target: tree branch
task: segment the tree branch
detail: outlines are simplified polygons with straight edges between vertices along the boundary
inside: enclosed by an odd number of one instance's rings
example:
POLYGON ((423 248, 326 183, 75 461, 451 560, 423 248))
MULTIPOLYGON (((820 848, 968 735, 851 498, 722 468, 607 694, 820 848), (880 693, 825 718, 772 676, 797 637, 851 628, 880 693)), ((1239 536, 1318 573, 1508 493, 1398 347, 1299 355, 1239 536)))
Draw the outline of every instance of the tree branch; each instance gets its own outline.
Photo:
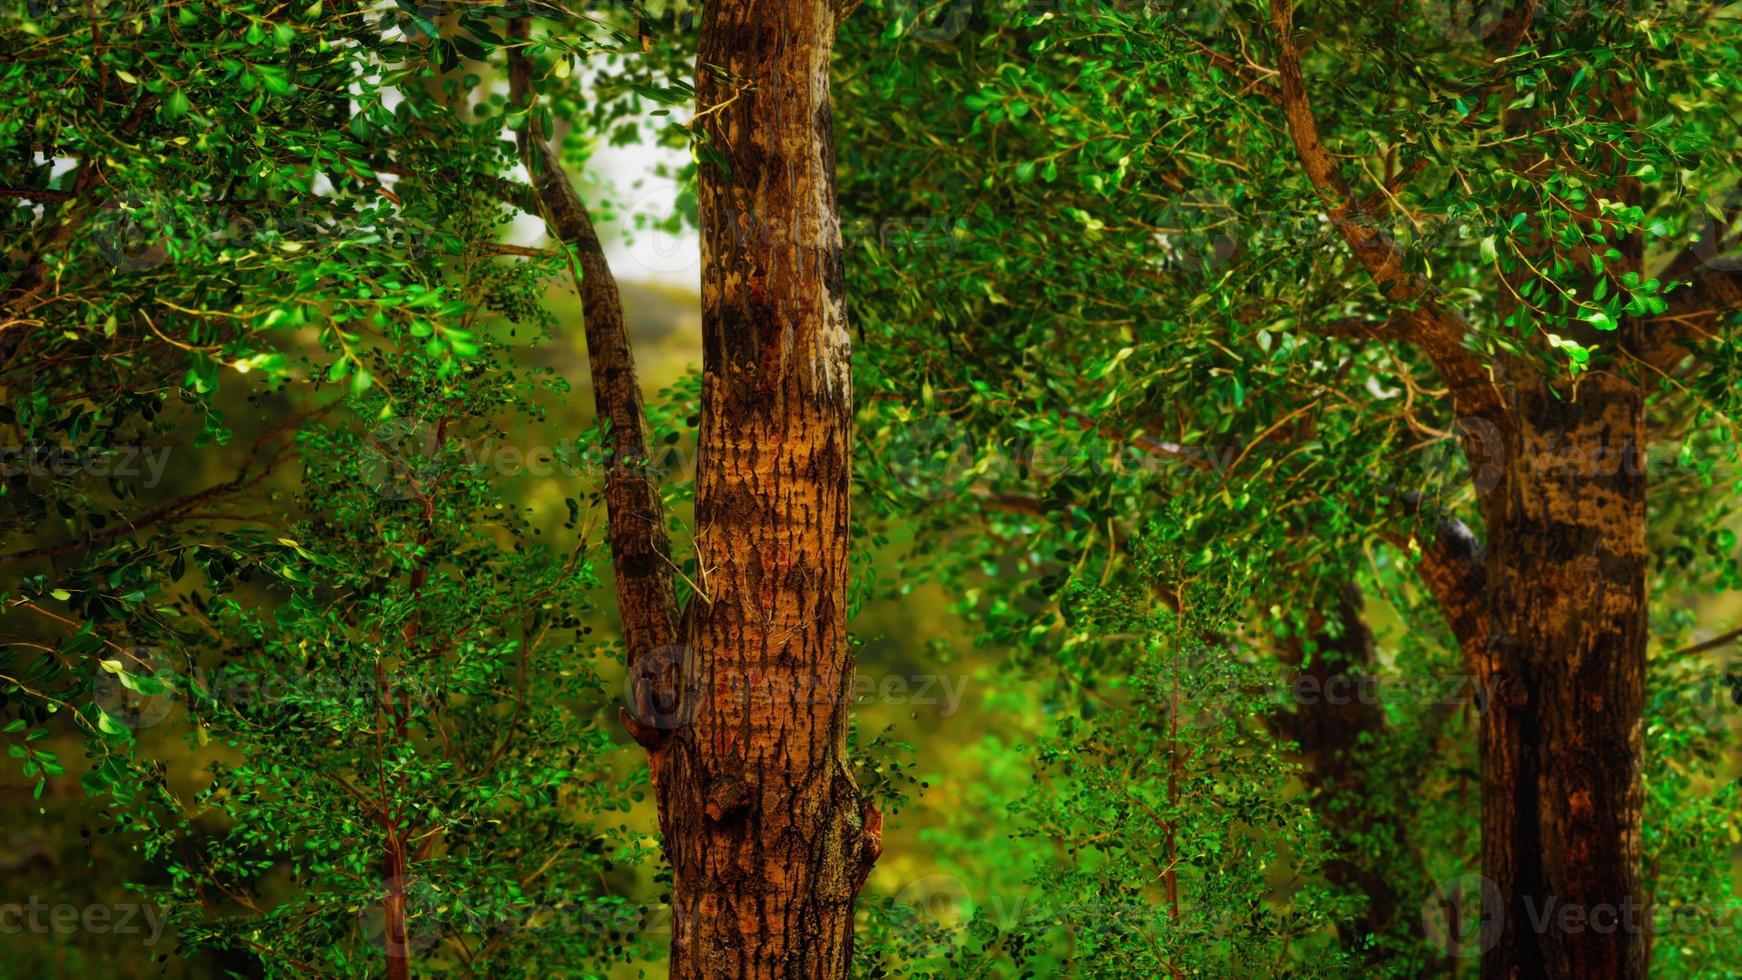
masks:
POLYGON ((48 189, 21 187, 0 186, 0 197, 31 199, 45 201, 66 201, 74 199, 74 192, 48 189))
MULTIPOLYGON (((550 234, 571 249, 570 270, 580 295, 597 417, 608 424, 604 439, 608 460, 605 478, 608 534, 615 574, 616 597, 630 674, 637 679, 636 714, 624 713, 624 722, 637 741, 651 749, 663 743, 665 733, 638 720, 653 716, 649 699, 666 694, 650 688, 673 677, 645 678, 635 669, 647 655, 679 644, 679 616, 661 494, 648 474, 642 400, 618 289, 588 211, 573 188, 554 150, 536 134, 539 125, 530 63, 523 45, 507 48, 511 103, 528 114, 515 136, 550 234)), ((528 38, 526 18, 510 21, 511 36, 519 41, 528 38)))
POLYGON ((1707 640, 1662 655, 1663 659, 1681 658, 1695 655, 1724 647, 1735 643, 1742 638, 1742 628, 1737 628, 1707 640))
MULTIPOLYGON (((1486 600, 1487 574, 1484 547, 1463 521, 1441 515, 1429 540, 1423 542, 1419 536, 1411 536, 1421 556, 1417 568, 1426 587, 1435 598, 1463 653, 1466 664, 1479 678, 1485 676, 1491 626, 1486 600)), ((1403 495, 1403 502, 1411 513, 1418 513, 1425 504, 1419 494, 1411 493, 1403 495)))
POLYGON ((1409 340, 1410 317, 1397 312, 1383 322, 1356 317, 1344 318, 1304 327, 1305 332, 1320 336, 1331 337, 1383 340, 1409 340))
MULTIPOLYGON (((1670 261, 1656 277, 1662 281, 1686 281, 1687 285, 1666 294, 1666 312, 1645 322, 1629 345, 1632 354, 1641 361, 1661 371, 1671 368, 1685 357, 1701 342, 1717 335, 1730 315, 1742 310, 1742 270, 1711 266, 1695 246, 1690 246, 1670 261)), ((1711 234, 1718 235, 1723 231, 1714 227, 1711 234)), ((1715 250, 1717 241, 1709 243, 1715 250)))
POLYGON ((1461 415, 1483 417, 1503 427, 1511 425, 1499 388, 1483 366, 1463 344, 1470 329, 1461 317, 1437 304, 1431 286, 1409 271, 1400 248, 1376 226, 1352 192, 1320 137, 1293 36, 1293 9, 1290 0, 1271 0, 1272 19, 1278 34, 1282 104, 1297 153, 1310 182, 1327 207, 1327 217, 1385 296, 1398 305, 1407 323, 1409 339, 1420 344, 1451 391, 1454 409, 1461 415))

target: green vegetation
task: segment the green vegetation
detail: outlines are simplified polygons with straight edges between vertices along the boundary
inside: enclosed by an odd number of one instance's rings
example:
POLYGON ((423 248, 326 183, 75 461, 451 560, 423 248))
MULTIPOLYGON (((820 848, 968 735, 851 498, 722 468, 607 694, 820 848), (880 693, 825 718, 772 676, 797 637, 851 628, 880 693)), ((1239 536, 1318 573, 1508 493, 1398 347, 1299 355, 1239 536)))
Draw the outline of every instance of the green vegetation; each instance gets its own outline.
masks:
POLYGON ((0 30, 0 736, 8 750, 0 973, 234 976, 1736 976, 1738 911, 1737 433, 1742 20, 1731 6, 1672 3, 908 3, 730 0, 705 8, 346 0, 10 0, 0 30), (675 196, 609 177, 599 161, 625 149, 675 196))

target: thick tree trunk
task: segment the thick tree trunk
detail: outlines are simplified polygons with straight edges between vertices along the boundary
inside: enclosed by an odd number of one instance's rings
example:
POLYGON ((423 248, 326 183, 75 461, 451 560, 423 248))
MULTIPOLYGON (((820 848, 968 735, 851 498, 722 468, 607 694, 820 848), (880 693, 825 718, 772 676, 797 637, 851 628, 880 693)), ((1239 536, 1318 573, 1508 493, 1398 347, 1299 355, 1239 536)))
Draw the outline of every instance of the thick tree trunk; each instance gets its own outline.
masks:
MULTIPOLYGON (((697 119, 708 153, 700 174, 703 259, 703 380, 696 519, 696 593, 678 622, 659 496, 647 476, 640 398, 616 289, 588 215, 549 147, 528 129, 519 136, 544 218, 581 259, 577 275, 599 416, 610 421, 606 500, 630 680, 625 725, 648 752, 666 853, 673 870, 671 977, 846 977, 852 960, 853 901, 881 848, 881 816, 859 792, 846 765, 852 664, 846 639, 852 399, 828 81, 836 12, 816 0, 731 0, 706 6, 698 64, 697 119)), ((509 55, 513 99, 531 104, 534 66, 518 50, 509 55)))
POLYGON ((1489 589, 1495 694, 1482 719, 1483 789, 1483 871, 1501 908, 1483 910, 1490 930, 1481 970, 1485 978, 1644 977, 1647 964, 1647 926, 1641 888, 1642 726, 1646 597, 1644 434, 1641 393, 1633 382, 1599 371, 1557 389, 1534 377, 1518 382, 1504 476, 1486 504, 1490 526, 1489 589))
POLYGON ((696 516, 699 592, 686 619, 682 721, 652 757, 673 884, 672 977, 845 978, 852 958, 853 900, 880 848, 880 818, 862 797, 847 768, 845 747, 852 665, 846 637, 852 401, 839 224, 835 203, 828 70, 837 13, 821 0, 724 0, 705 7, 697 74, 698 119, 708 147, 701 172, 703 385, 696 516))

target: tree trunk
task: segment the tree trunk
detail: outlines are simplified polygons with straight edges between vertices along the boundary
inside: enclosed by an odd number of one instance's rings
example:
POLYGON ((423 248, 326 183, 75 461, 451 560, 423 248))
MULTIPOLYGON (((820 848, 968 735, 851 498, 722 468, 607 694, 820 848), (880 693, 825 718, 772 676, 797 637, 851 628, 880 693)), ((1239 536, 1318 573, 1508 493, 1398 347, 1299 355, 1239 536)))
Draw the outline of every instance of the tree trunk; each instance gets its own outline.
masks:
POLYGON ((674 870, 672 977, 846 977, 850 969, 854 899, 880 848, 880 817, 861 795, 846 765, 852 664, 846 636, 852 401, 839 224, 835 202, 828 70, 837 13, 821 0, 725 0, 705 7, 697 73, 698 120, 706 143, 699 198, 702 225, 703 381, 697 500, 698 594, 686 616, 682 720, 652 757, 668 857, 674 870))
MULTIPOLYGON (((1297 637, 1284 641, 1279 651, 1285 662, 1300 672, 1295 681, 1296 707, 1271 716, 1272 731, 1298 744, 1304 785, 1313 795, 1315 812, 1333 836, 1337 852, 1324 867, 1327 879, 1346 890, 1366 896, 1366 908, 1340 927, 1345 947, 1369 967, 1395 964, 1400 944, 1419 944, 1424 932, 1412 900, 1406 907, 1405 899, 1428 891, 1428 876, 1409 838, 1407 784, 1384 780, 1367 758, 1368 749, 1387 738, 1388 724, 1376 679, 1378 657, 1373 636, 1364 619, 1361 589, 1349 581, 1329 608, 1310 617, 1312 651, 1297 637)), ((1457 704, 1434 705, 1436 729, 1448 720, 1457 704)))
POLYGON ((1642 394, 1632 382, 1596 371, 1573 384, 1551 385, 1533 376, 1517 383, 1505 472, 1486 506, 1490 524, 1489 597, 1494 626, 1490 657, 1496 681, 1492 705, 1482 715, 1483 785, 1483 871, 1501 908, 1483 910, 1491 931, 1481 967, 1484 978, 1645 977, 1647 962, 1647 926, 1641 887, 1642 729, 1646 596, 1644 433, 1642 394))

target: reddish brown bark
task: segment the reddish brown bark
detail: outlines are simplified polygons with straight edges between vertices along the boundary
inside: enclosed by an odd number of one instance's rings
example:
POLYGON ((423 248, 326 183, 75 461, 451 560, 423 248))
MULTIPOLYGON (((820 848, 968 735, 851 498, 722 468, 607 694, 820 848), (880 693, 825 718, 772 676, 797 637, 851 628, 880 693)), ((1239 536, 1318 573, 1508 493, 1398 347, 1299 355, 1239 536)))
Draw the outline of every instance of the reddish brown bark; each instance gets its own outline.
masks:
POLYGON ((697 73, 698 121, 710 152, 701 170, 703 385, 696 519, 700 594, 692 610, 685 666, 686 721, 654 755, 675 908, 672 977, 846 977, 851 961, 853 900, 880 848, 880 821, 848 772, 845 749, 852 664, 846 640, 852 399, 839 225, 835 201, 828 71, 837 13, 821 0, 728 0, 705 7, 697 73))
MULTIPOLYGON (((1370 229, 1318 132, 1293 36, 1293 8, 1289 0, 1271 0, 1282 104, 1301 164, 1350 248, 1403 318, 1392 338, 1421 347, 1449 388, 1457 415, 1483 423, 1460 428, 1473 467, 1498 479, 1477 485, 1490 538, 1485 575, 1460 582, 1456 566, 1423 568, 1470 658, 1486 631, 1486 650, 1471 658, 1485 701, 1480 733, 1483 776, 1483 870, 1501 907, 1482 909, 1494 927, 1483 955, 1482 975, 1491 978, 1644 976, 1647 956, 1640 883, 1641 731, 1645 625, 1643 398, 1635 383, 1600 366, 1575 381, 1549 381, 1524 357, 1491 374, 1464 346, 1469 327, 1406 268, 1394 246, 1370 229), (1488 615, 1473 615, 1477 588, 1488 615)), ((1555 168, 1574 170, 1596 186, 1612 186, 1620 200, 1635 200, 1638 187, 1612 159, 1536 155, 1521 161, 1519 174, 1529 180, 1555 168)), ((1508 15, 1500 48, 1515 46, 1530 32, 1534 4, 1521 3, 1508 15)), ((1631 117, 1631 94, 1620 90, 1609 102, 1620 119, 1631 117)), ((1632 269, 1640 268, 1638 242, 1621 243, 1632 269)), ((1530 118, 1513 113, 1504 120, 1510 129, 1529 129, 1530 118)), ((1674 357, 1674 340, 1657 344, 1674 357)))
MULTIPOLYGON (((852 399, 827 77, 837 12, 818 0, 736 0, 706 6, 697 74, 697 123, 709 153, 700 175, 703 258, 703 387, 697 487, 697 593, 678 622, 658 495, 645 478, 640 400, 616 291, 586 212, 553 154, 531 128, 520 134, 544 214, 555 235, 576 249, 598 415, 611 421, 613 464, 606 491, 618 595, 636 697, 624 721, 648 751, 667 857, 673 869, 672 977, 846 977, 851 963, 853 901, 881 847, 881 818, 856 787, 847 767, 845 747, 852 665, 846 639, 852 399)), ((517 54, 510 61, 516 102, 529 102, 532 68, 517 54)))
POLYGON ((1361 590, 1349 583, 1326 611, 1312 614, 1308 643, 1295 636, 1281 645, 1282 661, 1301 672, 1296 687, 1300 702, 1292 711, 1277 713, 1270 722, 1278 735, 1297 743, 1303 783, 1315 796, 1314 808, 1333 835, 1337 854, 1326 863, 1326 876, 1337 885, 1367 897, 1366 907, 1343 927, 1345 944, 1355 953, 1376 962, 1387 958, 1383 948, 1367 952, 1366 937, 1386 935, 1397 918, 1401 898, 1396 884, 1385 871, 1399 864, 1396 855, 1407 851, 1408 829, 1396 816, 1402 809, 1394 805, 1399 788, 1374 784, 1362 755, 1364 747, 1385 737, 1386 718, 1372 681, 1378 665, 1372 635, 1362 616, 1361 590), (1387 841, 1384 853, 1375 854, 1374 840, 1387 841))
POLYGON ((1599 372, 1558 390, 1538 380, 1519 382, 1512 406, 1517 423, 1503 480, 1490 502, 1489 605, 1494 625, 1492 661, 1498 687, 1483 718, 1483 872, 1502 897, 1498 941, 1483 957, 1484 978, 1645 977, 1647 969, 1647 934, 1640 877, 1643 761, 1642 721, 1646 626, 1644 429, 1641 393, 1632 382, 1599 372))

